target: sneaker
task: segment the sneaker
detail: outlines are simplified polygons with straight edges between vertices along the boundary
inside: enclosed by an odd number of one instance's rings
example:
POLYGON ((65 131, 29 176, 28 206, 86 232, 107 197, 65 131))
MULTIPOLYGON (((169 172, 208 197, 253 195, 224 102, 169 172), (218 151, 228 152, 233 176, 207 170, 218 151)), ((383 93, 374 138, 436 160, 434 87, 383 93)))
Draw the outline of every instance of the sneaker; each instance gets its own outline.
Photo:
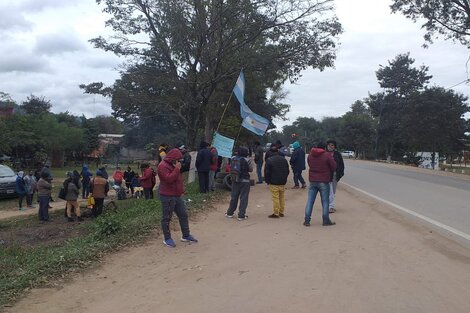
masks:
POLYGON ((273 214, 272 214, 267 217, 269 218, 279 218, 279 215, 273 214))
POLYGON ((225 217, 228 218, 233 218, 234 217, 233 213, 232 215, 230 215, 226 213, 225 212, 225 217))
POLYGON ((258 182, 260 181, 256 182, 256 184, 263 184, 263 182, 258 182))
POLYGON ((163 243, 167 246, 172 248, 176 247, 176 245, 174 241, 172 240, 174 239, 168 238, 170 239, 163 240, 163 243))
POLYGON ((304 183, 301 188, 304 189, 306 188, 306 185, 304 183))
POLYGON ((279 217, 284 217, 285 215, 283 213, 279 213, 279 217))
POLYGON ((237 219, 240 221, 248 219, 248 216, 246 215, 243 217, 238 217, 237 219))
POLYGON ((299 189, 301 187, 297 186, 294 186, 290 189, 299 189))
POLYGON ((331 222, 331 221, 327 223, 323 223, 322 225, 325 226, 332 226, 336 224, 335 222, 331 222))
POLYGON ((329 213, 335 213, 336 211, 336 209, 334 208, 329 208, 329 213))
POLYGON ((191 235, 185 237, 181 237, 181 241, 184 242, 192 242, 196 243, 199 241, 191 235))
POLYGON ((307 227, 310 226, 310 222, 305 221, 303 224, 303 225, 307 227))
POLYGON ((22 207, 18 209, 20 210, 18 211, 25 211, 26 209, 22 207))

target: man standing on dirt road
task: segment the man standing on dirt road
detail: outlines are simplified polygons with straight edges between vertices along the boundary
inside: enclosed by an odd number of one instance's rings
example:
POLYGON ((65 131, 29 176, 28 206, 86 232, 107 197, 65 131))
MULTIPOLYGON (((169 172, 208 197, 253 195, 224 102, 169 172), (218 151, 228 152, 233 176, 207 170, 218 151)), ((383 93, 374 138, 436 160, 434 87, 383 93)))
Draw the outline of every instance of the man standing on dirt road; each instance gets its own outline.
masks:
POLYGON ((190 234, 188 216, 182 196, 184 193, 184 185, 182 175, 180 172, 183 155, 176 147, 170 151, 158 166, 157 171, 160 181, 159 194, 162 206, 162 217, 161 224, 164 237, 163 243, 167 246, 172 248, 177 246, 171 237, 170 228, 170 222, 174 211, 178 218, 182 233, 181 241, 186 242, 199 242, 190 234))
POLYGON ((287 160, 283 157, 279 155, 278 149, 276 146, 272 146, 270 149, 272 155, 266 162, 264 171, 265 173, 265 180, 268 185, 272 196, 273 206, 273 213, 267 217, 271 218, 275 218, 284 217, 285 201, 285 187, 289 173, 289 165, 287 160))
POLYGON ((335 197, 337 185, 339 181, 344 175, 344 163, 343 159, 341 155, 337 150, 336 141, 332 139, 327 141, 327 150, 332 154, 337 166, 335 171, 332 172, 332 181, 330 182, 329 205, 329 212, 332 213, 336 212, 335 203, 335 197))
POLYGON ((331 177, 331 173, 336 170, 336 164, 331 153, 326 152, 326 144, 322 142, 317 145, 317 147, 312 148, 307 159, 309 167, 309 180, 310 184, 309 188, 308 197, 305 210, 305 217, 304 226, 310 226, 310 223, 313 207, 317 193, 320 192, 320 194, 322 205, 322 212, 323 226, 330 226, 336 224, 329 219, 329 196, 331 177))

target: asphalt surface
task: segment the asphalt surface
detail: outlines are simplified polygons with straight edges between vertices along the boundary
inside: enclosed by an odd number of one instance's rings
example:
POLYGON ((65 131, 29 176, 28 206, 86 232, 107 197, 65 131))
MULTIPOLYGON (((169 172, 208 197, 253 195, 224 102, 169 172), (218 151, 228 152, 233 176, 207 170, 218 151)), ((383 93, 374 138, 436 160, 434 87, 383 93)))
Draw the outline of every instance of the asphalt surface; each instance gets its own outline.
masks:
POLYGON ((380 163, 349 160, 345 160, 345 175, 342 181, 347 184, 387 201, 448 226, 470 236, 470 179, 466 177, 457 177, 453 175, 445 176, 430 170, 401 168, 380 163))

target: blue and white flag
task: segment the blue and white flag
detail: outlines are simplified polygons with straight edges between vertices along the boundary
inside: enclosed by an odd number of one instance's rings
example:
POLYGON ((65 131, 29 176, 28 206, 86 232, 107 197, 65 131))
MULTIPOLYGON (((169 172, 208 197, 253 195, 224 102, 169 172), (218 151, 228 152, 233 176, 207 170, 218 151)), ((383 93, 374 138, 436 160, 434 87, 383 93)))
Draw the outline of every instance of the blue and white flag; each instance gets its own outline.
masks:
POLYGON ((233 89, 233 92, 240 104, 240 114, 243 120, 242 126, 256 134, 262 136, 266 130, 269 125, 269 121, 265 118, 253 112, 246 104, 244 100, 245 88, 245 78, 242 69, 235 85, 233 89))
POLYGON ((250 114, 253 113, 249 107, 246 104, 244 100, 245 88, 245 80, 244 75, 242 69, 235 85, 233 89, 233 92, 235 95, 240 104, 240 113, 242 118, 244 118, 250 114))
POLYGON ((269 120, 255 113, 252 113, 244 118, 242 124, 242 126, 256 134, 262 136, 264 135, 269 125, 269 120))

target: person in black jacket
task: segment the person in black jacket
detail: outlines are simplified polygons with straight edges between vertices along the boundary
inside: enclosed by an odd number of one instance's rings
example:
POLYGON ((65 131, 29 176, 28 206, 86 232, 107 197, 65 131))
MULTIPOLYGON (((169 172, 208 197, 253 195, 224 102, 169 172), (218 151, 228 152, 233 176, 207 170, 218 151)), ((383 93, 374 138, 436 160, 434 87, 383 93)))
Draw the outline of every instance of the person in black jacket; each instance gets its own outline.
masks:
POLYGON ((200 145, 200 149, 198 152, 196 159, 196 167, 198 175, 199 184, 199 188, 201 193, 205 193, 209 192, 209 173, 212 160, 212 156, 210 150, 208 149, 209 145, 206 141, 201 141, 200 145))
POLYGON ((306 188, 306 184, 304 179, 302 176, 302 171, 306 169, 305 154, 305 152, 298 141, 295 141, 293 144, 294 151, 290 159, 290 164, 292 168, 293 174, 294 185, 293 189, 297 189, 301 187, 299 187, 299 181, 302 186, 302 188, 306 188))
POLYGON ((271 218, 275 218, 284 217, 285 201, 285 187, 289 173, 289 165, 287 161, 284 157, 279 154, 277 146, 274 146, 270 148, 271 157, 266 160, 264 172, 265 176, 265 180, 269 187, 272 196, 273 204, 273 213, 267 217, 271 218))
POLYGON ((332 172, 332 179, 330 183, 329 206, 329 212, 332 213, 336 212, 335 205, 335 196, 337 184, 344 175, 344 162, 342 157, 340 153, 336 150, 337 148, 336 141, 331 139, 327 141, 327 151, 333 154, 333 157, 337 165, 336 171, 332 172))

